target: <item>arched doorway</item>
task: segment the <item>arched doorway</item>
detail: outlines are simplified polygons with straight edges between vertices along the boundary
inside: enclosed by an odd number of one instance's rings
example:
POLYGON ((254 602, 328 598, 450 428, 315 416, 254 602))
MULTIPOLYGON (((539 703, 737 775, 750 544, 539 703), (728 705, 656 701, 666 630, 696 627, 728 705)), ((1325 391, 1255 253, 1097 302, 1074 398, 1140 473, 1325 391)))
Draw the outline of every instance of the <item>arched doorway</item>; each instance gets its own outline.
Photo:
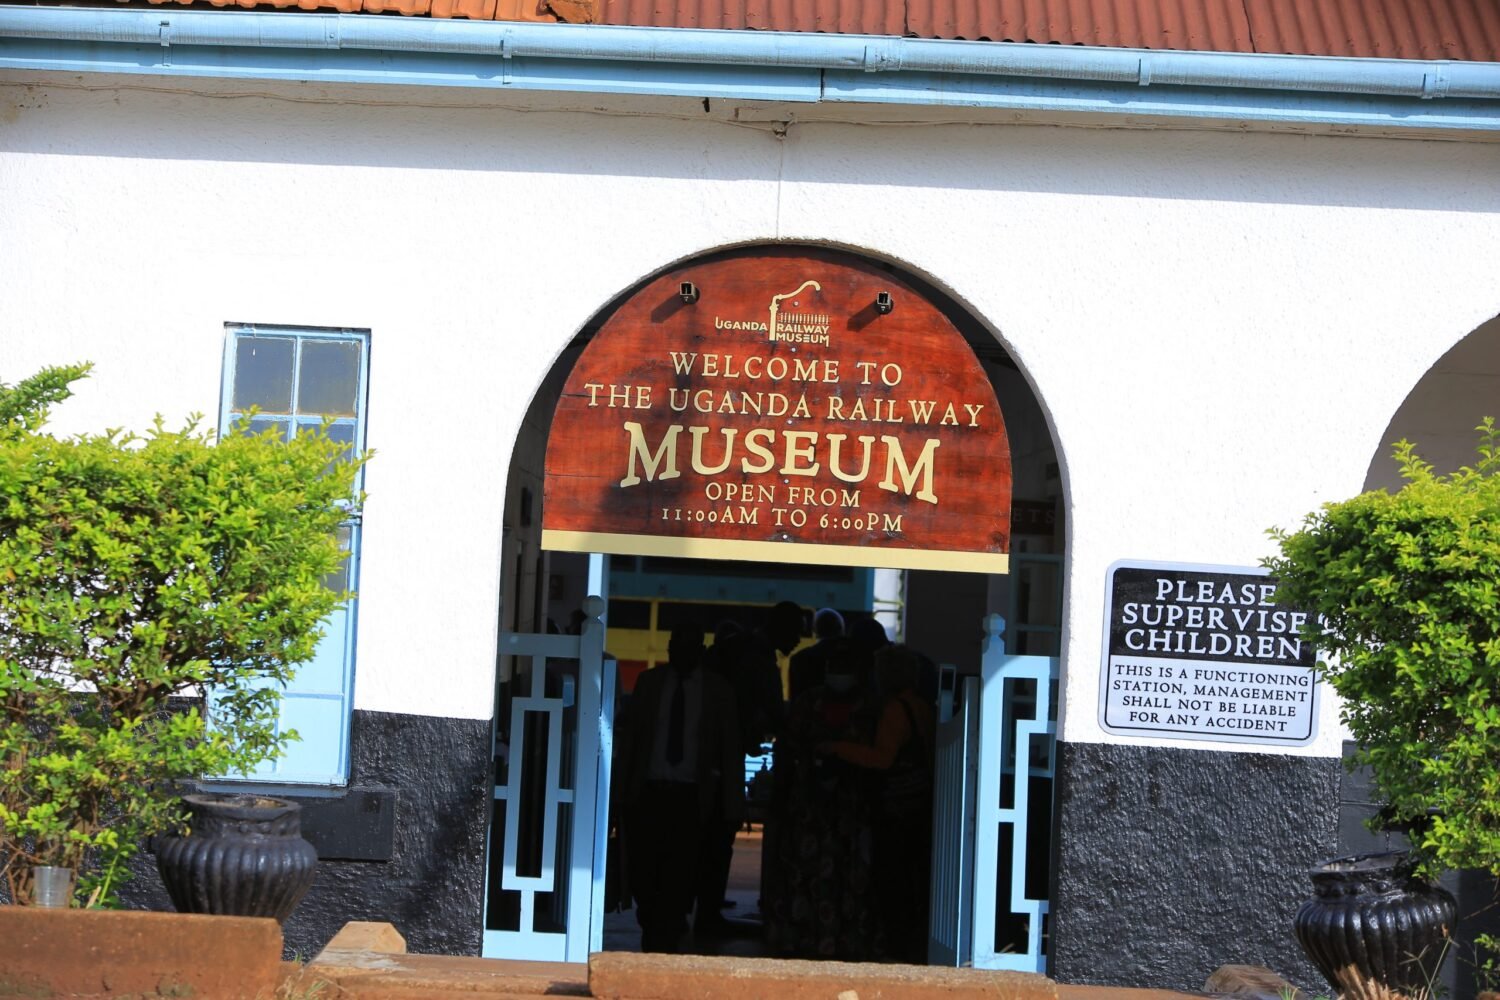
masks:
MULTIPOLYGON (((511 634, 568 633, 591 624, 578 610, 589 593, 608 596, 608 641, 621 693, 664 658, 671 622, 695 614, 710 631, 722 615, 753 619, 779 600, 882 618, 888 635, 925 651, 943 670, 950 712, 970 675, 977 740, 979 678, 1002 651, 997 613, 1008 621, 1003 640, 1011 652, 1041 657, 1040 671, 998 681, 991 702, 1012 729, 990 787, 978 789, 981 830, 987 801, 994 833, 976 879, 972 847, 954 852, 952 880, 981 887, 974 954, 1044 962, 1057 653, 1061 650, 1063 527, 1059 460, 1039 403, 993 331, 930 282, 884 262, 824 248, 777 245, 739 248, 692 259, 649 277, 604 308, 565 350, 535 398, 516 448, 507 493, 502 629, 511 634), (1039 715, 1024 733, 1017 723, 1039 715)), ((541 938, 560 948, 580 879, 603 883, 601 846, 593 871, 560 871, 570 848, 587 854, 587 837, 575 826, 593 792, 513 777, 518 758, 570 760, 544 749, 550 741, 587 727, 584 671, 545 660, 511 661, 502 640, 497 718, 497 784, 486 930, 532 949, 541 938)), ((957 772, 976 773, 977 746, 958 747, 957 772)), ((975 790, 953 796, 956 826, 975 805, 975 790)), ((607 728, 612 695, 607 678, 597 689, 607 728)), ((968 907, 955 887, 936 907, 968 907)))
POLYGON ((1477 327, 1442 356, 1413 387, 1386 427, 1375 455, 1371 459, 1363 489, 1400 489, 1401 482, 1396 464, 1391 458, 1393 442, 1405 439, 1413 443, 1419 456, 1434 465, 1437 472, 1450 472, 1475 461, 1476 426, 1485 415, 1500 418, 1500 316, 1477 327))
MULTIPOLYGON (((1442 475, 1476 463, 1477 427, 1486 416, 1500 418, 1500 319, 1500 315, 1480 325, 1443 354, 1417 381, 1390 420, 1370 461, 1363 489, 1398 491, 1404 484, 1392 455, 1396 441, 1411 441, 1418 456, 1442 475)), ((1441 882, 1458 901, 1458 923, 1450 945, 1453 955, 1442 968, 1438 985, 1450 996, 1464 1000, 1476 994, 1475 974, 1485 957, 1475 945, 1476 937, 1500 935, 1500 913, 1494 905, 1498 888, 1494 878, 1481 870, 1445 872, 1441 882)), ((1340 828, 1341 855, 1401 847, 1400 835, 1379 835, 1366 831, 1361 824, 1343 823, 1340 828)), ((1374 815, 1380 804, 1369 802, 1368 782, 1361 774, 1346 779, 1343 809, 1361 819, 1374 815)))

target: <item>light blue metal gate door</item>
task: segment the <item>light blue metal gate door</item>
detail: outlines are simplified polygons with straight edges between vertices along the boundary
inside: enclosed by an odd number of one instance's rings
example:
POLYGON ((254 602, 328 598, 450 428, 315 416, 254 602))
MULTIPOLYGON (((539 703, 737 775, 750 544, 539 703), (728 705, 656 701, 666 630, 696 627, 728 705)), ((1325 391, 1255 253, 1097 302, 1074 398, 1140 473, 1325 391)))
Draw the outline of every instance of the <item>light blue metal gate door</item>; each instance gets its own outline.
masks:
POLYGON ((1051 825, 1055 747, 1058 658, 1006 655, 1002 637, 1006 621, 997 614, 985 620, 986 642, 982 660, 974 876, 973 966, 1043 972, 1047 962, 1051 825))
POLYGON ((1002 636, 1007 625, 1000 615, 986 617, 981 677, 952 678, 951 669, 944 667, 935 755, 935 782, 929 962, 939 965, 1045 971, 1047 958, 1052 803, 1058 664, 1056 657, 1006 655, 1002 636))
POLYGON ((489 842, 483 946, 484 957, 581 962, 601 947, 615 662, 604 657, 604 600, 590 596, 583 605, 587 617, 578 636, 502 632, 499 649, 511 667, 503 682, 497 715, 492 827, 489 842))

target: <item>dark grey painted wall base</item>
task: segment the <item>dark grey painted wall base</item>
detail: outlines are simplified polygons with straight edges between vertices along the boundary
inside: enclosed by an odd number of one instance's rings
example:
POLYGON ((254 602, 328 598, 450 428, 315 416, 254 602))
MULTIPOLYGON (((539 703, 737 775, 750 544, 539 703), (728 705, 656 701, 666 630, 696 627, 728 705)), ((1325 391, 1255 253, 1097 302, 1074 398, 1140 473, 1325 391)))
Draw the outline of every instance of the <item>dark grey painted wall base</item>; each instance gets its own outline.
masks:
MULTIPOLYGON (((311 958, 349 920, 390 921, 406 938, 411 952, 439 954, 480 954, 487 808, 491 798, 491 722, 355 710, 352 722, 350 787, 332 796, 285 795, 300 802, 309 816, 305 835, 319 848, 320 862, 312 889, 284 927, 287 957, 311 958), (339 860, 351 857, 389 860, 339 860)), ((150 855, 142 855, 122 897, 135 908, 171 909, 150 855)))
POLYGON ((1057 859, 1051 915, 1053 976, 1063 982, 1201 990, 1208 975, 1222 964, 1265 965, 1315 995, 1328 993, 1320 974, 1305 960, 1292 933, 1292 919, 1311 888, 1306 871, 1336 854, 1342 766, 1338 759, 1108 744, 1059 743, 1057 765, 1057 859))

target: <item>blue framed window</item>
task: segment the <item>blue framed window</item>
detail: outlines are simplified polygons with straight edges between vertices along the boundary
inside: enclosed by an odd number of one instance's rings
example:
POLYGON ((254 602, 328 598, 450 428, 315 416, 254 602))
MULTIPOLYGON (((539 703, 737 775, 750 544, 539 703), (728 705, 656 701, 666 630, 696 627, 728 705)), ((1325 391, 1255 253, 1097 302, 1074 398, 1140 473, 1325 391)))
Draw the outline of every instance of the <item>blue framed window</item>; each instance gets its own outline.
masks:
MULTIPOLYGON (((220 420, 222 434, 256 408, 249 430, 253 433, 273 431, 288 438, 331 419, 328 434, 358 451, 364 450, 369 331, 228 324, 220 420)), ((350 720, 352 708, 357 601, 353 599, 325 622, 326 633, 311 660, 299 666, 282 694, 279 731, 295 730, 301 739, 287 745, 285 756, 233 779, 289 784, 342 784, 348 781, 350 720)), ((361 528, 358 515, 352 513, 339 532, 346 555, 343 566, 324 581, 333 590, 357 589, 361 528)), ((363 469, 355 488, 363 487, 363 469)))

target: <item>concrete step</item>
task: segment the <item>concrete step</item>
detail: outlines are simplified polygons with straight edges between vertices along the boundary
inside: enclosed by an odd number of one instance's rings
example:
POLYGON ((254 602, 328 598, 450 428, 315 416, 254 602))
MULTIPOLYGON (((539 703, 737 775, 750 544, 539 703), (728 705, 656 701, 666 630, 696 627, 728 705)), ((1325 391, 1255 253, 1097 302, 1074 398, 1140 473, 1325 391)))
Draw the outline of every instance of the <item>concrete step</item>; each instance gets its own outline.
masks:
POLYGON ((587 971, 578 964, 492 960, 479 958, 406 954, 405 942, 390 924, 355 922, 346 925, 314 960, 301 969, 283 990, 295 998, 298 989, 321 1000, 400 1000, 456 994, 475 1000, 508 1000, 543 997, 589 997, 587 971))
POLYGON ((603 1000, 853 1000, 1057 1000, 1057 985, 1043 976, 1026 973, 884 964, 604 952, 589 956, 589 985, 593 997, 603 1000))
POLYGON ((589 965, 406 954, 404 941, 389 923, 350 923, 310 964, 290 970, 279 997, 289 1000, 422 1000, 449 995, 476 1000, 538 1000, 550 997, 594 997, 603 1000, 1184 1000, 1204 994, 1097 986, 1061 986, 1041 974, 885 964, 605 952, 591 955, 589 965))

